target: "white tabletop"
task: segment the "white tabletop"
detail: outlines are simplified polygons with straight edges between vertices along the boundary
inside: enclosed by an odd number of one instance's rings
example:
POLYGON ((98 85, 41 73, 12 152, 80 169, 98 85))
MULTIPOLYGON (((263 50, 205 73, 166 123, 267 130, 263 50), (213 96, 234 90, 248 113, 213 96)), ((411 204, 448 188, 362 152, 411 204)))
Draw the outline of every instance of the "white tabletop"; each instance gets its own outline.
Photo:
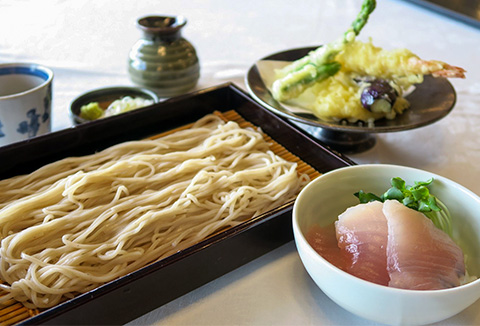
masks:
MULTIPOLYGON (((138 1, 116 0, 56 0, 36 1, 0 0, 0 62, 33 62, 46 65, 54 69, 53 130, 71 127, 68 115, 68 104, 75 96, 94 88, 116 85, 132 85, 127 74, 126 60, 130 48, 141 35, 134 25, 138 17, 151 14, 184 15, 188 21, 182 35, 195 45, 201 62, 201 75, 197 90, 231 81, 245 90, 244 77, 250 66, 259 58, 285 49, 323 44, 335 39, 344 32, 359 10, 361 0, 300 0, 296 1, 220 0, 146 0, 138 1)), ((432 125, 413 130, 378 135, 375 147, 366 152, 349 156, 358 163, 392 163, 420 168, 448 177, 480 195, 480 81, 480 30, 399 0, 381 0, 358 39, 364 40, 373 39, 374 44, 386 48, 406 47, 424 59, 438 59, 467 69, 466 80, 451 80, 458 94, 456 107, 448 116, 432 125)), ((288 244, 135 320, 130 324, 213 325, 372 325, 369 321, 358 318, 337 306, 317 288, 304 270, 293 243, 288 244)), ((439 325, 467 325, 480 324, 480 301, 465 311, 439 325)))

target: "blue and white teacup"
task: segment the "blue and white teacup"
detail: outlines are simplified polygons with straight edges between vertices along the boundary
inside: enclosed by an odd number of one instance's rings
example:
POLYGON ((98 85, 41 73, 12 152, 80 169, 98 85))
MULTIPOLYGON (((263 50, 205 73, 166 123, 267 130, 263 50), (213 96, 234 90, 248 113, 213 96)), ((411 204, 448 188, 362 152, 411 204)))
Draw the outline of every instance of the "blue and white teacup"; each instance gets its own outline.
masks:
POLYGON ((9 63, 7 64, 0 64, 0 146, 35 137, 50 132, 51 128, 52 87, 53 73, 50 69, 37 64, 23 63, 9 63))

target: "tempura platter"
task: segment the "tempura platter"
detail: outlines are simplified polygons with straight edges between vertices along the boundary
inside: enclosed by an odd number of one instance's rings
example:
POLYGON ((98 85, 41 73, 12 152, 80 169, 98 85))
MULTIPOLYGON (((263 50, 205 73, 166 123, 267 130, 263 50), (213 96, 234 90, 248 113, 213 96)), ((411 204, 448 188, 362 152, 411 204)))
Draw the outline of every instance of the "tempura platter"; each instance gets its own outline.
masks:
MULTIPOLYGON (((5 324, 122 324, 142 315, 292 240, 291 217, 292 201, 232 228, 227 229, 197 244, 63 303, 45 310, 30 310, 15 302, 0 307, 0 323, 5 324)), ((0 168, 0 178, 5 178, 30 172, 48 163, 67 157, 91 154, 121 142, 152 137, 189 124, 207 114, 218 111, 227 119, 259 127, 283 154, 298 160, 299 168, 313 177, 337 168, 355 164, 346 157, 333 151, 292 124, 259 105, 247 94, 232 84, 226 84, 175 98, 149 107, 114 117, 85 124, 0 148, 0 158, 3 162, 0 168)))
POLYGON ((246 77, 246 84, 250 94, 261 104, 266 108, 283 117, 294 121, 319 139, 333 148, 346 154, 360 152, 370 149, 375 143, 374 134, 390 132, 403 131, 421 127, 431 124, 447 116, 454 107, 456 100, 456 93, 451 83, 446 78, 434 78, 426 75, 424 82, 420 84, 406 97, 411 104, 411 108, 392 120, 383 119, 376 121, 374 126, 370 126, 364 123, 347 123, 343 121, 326 121, 322 120, 306 110, 295 110, 275 100, 263 79, 258 64, 264 61, 271 61, 290 62, 303 57, 317 47, 306 47, 286 50, 266 56, 250 68, 246 77))

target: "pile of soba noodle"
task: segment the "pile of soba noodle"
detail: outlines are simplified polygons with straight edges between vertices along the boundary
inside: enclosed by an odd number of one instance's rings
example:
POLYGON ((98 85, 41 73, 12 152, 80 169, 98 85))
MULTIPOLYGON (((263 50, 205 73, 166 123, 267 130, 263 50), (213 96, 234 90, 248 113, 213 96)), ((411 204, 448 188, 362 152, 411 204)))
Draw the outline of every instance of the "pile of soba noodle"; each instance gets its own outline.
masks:
POLYGON ((270 151, 261 133, 250 129, 241 128, 234 122, 224 122, 213 114, 198 120, 190 129, 178 131, 155 140, 135 141, 120 144, 89 156, 64 159, 45 166, 30 174, 0 181, 0 276, 7 283, 0 286, 6 293, 0 302, 13 298, 24 303, 28 307, 50 307, 79 293, 86 292, 100 285, 194 244, 221 229, 233 226, 295 197, 299 190, 309 180, 306 175, 299 176, 294 163, 287 162, 270 151))

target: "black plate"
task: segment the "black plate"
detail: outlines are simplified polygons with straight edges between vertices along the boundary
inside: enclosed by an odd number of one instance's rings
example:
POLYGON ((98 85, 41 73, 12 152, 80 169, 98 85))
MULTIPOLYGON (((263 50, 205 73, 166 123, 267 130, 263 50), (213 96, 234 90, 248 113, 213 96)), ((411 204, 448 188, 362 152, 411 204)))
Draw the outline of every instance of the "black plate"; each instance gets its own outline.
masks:
POLYGON ((470 25, 480 29, 480 2, 477 0, 464 0, 460 1, 444 0, 404 0, 410 2, 436 12, 470 25))
MULTIPOLYGON (((392 120, 383 119, 375 121, 374 127, 356 124, 343 124, 339 122, 326 122, 311 114, 307 113, 298 114, 287 109, 274 99, 262 80, 255 64, 249 70, 246 77, 246 82, 248 90, 257 101, 268 109, 275 113, 304 125, 310 126, 309 132, 312 132, 311 127, 322 128, 313 132, 323 141, 332 147, 342 152, 357 152, 365 150, 373 146, 371 133, 379 133, 401 131, 425 126, 439 120, 447 115, 454 107, 456 100, 455 90, 448 80, 444 78, 434 78, 426 75, 423 83, 416 86, 415 90, 406 97, 411 104, 410 108, 392 120)), ((261 60, 293 61, 306 55, 317 47, 305 47, 307 48, 292 49, 269 55, 261 60)))
MULTIPOLYGON (((22 322, 27 325, 34 324, 59 325, 72 324, 124 324, 292 240, 291 213, 293 202, 288 202, 267 213, 197 244, 173 255, 43 312, 22 322)), ((121 142, 145 138, 192 122, 216 110, 223 111, 234 109, 247 120, 258 126, 280 144, 322 173, 338 168, 355 164, 349 159, 331 151, 293 125, 260 106, 247 94, 230 83, 171 99, 164 102, 116 116, 91 122, 0 148, 0 179, 32 171, 43 165, 65 157, 90 154, 121 142)))

